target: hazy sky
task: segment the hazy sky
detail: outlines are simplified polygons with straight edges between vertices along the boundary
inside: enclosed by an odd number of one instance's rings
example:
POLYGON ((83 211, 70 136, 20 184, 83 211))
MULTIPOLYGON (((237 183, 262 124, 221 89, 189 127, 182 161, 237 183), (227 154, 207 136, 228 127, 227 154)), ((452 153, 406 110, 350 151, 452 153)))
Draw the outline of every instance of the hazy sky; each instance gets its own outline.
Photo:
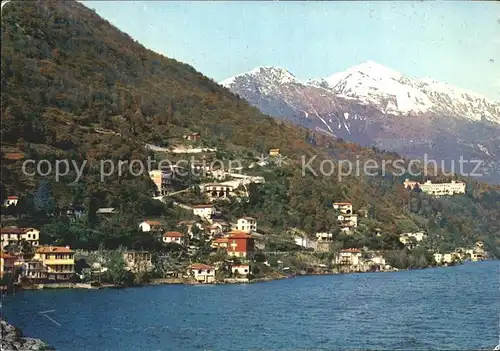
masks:
POLYGON ((150 49, 189 64, 206 75, 218 81, 258 66, 273 65, 286 68, 299 79, 325 77, 370 59, 415 78, 429 77, 481 93, 500 102, 500 4, 493 2, 444 1, 396 2, 324 2, 248 2, 244 1, 222 2, 145 1, 141 2, 83 1, 87 6, 150 49))

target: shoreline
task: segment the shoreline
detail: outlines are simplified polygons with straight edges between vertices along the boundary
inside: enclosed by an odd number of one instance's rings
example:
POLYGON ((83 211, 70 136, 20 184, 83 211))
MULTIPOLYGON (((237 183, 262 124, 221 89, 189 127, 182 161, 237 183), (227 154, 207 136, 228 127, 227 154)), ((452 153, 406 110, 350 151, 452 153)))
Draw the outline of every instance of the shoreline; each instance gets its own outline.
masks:
POLYGON ((13 351, 17 350, 28 351, 55 351, 55 349, 40 339, 27 337, 24 335, 20 329, 10 324, 2 318, 0 322, 1 336, 1 349, 7 351, 13 351))
POLYGON ((280 275, 256 278, 251 280, 244 278, 226 278, 222 281, 218 281, 211 283, 205 283, 188 280, 184 278, 155 278, 150 281, 145 283, 125 285, 117 285, 109 284, 93 285, 90 283, 52 283, 38 284, 27 286, 16 286, 15 291, 30 290, 70 289, 98 290, 105 289, 121 289, 135 287, 142 287, 162 285, 226 285, 263 283, 277 280, 290 279, 294 279, 298 277, 339 275, 350 274, 381 273, 389 273, 405 271, 429 269, 430 268, 442 268, 458 266, 465 264, 463 262, 453 265, 449 265, 431 266, 415 268, 387 270, 369 271, 355 271, 333 272, 320 272, 300 274, 280 275))

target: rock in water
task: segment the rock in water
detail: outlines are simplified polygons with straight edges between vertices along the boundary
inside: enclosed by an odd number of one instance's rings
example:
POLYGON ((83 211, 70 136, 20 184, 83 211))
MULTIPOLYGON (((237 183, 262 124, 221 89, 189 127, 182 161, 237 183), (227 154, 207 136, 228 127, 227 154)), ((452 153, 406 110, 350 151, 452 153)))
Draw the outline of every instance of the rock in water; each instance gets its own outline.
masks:
POLYGON ((6 321, 2 320, 0 321, 1 339, 1 351, 44 351, 55 350, 54 348, 50 347, 44 342, 38 339, 24 337, 21 331, 15 327, 9 324, 6 321))

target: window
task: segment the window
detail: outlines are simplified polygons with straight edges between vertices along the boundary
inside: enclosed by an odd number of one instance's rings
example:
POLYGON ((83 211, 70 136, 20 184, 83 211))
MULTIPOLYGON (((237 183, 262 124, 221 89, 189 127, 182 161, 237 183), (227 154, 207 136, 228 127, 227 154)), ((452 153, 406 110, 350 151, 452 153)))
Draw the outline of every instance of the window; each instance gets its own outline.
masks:
POLYGON ((207 270, 207 274, 210 274, 211 272, 211 270, 207 270))

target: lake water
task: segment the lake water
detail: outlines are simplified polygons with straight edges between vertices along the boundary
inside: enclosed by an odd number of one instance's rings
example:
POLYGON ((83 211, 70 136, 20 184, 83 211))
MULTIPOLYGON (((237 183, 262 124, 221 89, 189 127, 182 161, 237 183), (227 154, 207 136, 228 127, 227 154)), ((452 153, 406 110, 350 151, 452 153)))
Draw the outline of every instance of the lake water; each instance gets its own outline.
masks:
POLYGON ((500 321, 500 261, 487 261, 454 267, 402 272, 300 277, 296 279, 246 285, 193 286, 169 285, 111 290, 91 290, 29 291, 19 293, 3 300, 3 313, 7 320, 22 329, 26 335, 40 338, 62 351, 111 350, 262 350, 304 349, 331 350, 373 349, 402 350, 462 350, 494 347, 499 343, 500 321), (54 322, 38 312, 56 310, 47 314, 54 322))

